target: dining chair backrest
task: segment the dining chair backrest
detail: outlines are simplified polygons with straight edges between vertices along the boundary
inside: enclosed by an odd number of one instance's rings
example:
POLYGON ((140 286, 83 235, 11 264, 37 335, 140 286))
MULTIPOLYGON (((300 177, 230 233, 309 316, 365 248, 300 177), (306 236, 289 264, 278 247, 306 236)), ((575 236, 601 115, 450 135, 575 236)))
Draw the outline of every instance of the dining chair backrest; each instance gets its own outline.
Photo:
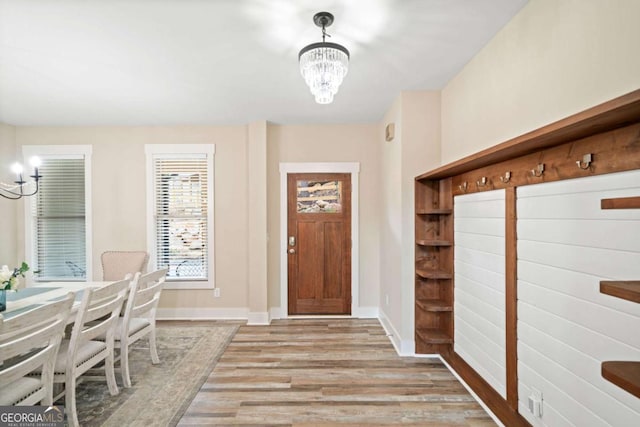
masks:
POLYGON ((84 343, 94 339, 101 335, 106 334, 107 339, 112 338, 114 333, 115 322, 119 316, 125 296, 127 295, 128 288, 130 281, 125 279, 97 288, 94 287, 83 290, 83 294, 81 303, 77 313, 70 340, 68 360, 75 360, 76 352, 79 347, 84 343))
POLYGON ((52 396, 52 387, 54 364, 59 347, 74 299, 73 293, 69 293, 64 299, 43 305, 5 320, 0 314, 0 384, 7 387, 4 394, 11 395, 12 403, 33 405, 44 399, 50 404, 52 396), (21 397, 19 387, 11 388, 11 383, 19 380, 35 370, 41 370, 40 385, 21 397), (16 362, 11 364, 12 359, 16 362))
POLYGON ((163 269, 142 275, 137 274, 131 283, 129 297, 125 311, 124 318, 124 323, 126 326, 131 318, 142 317, 146 314, 150 314, 144 317, 155 319, 155 310, 158 304, 161 292, 165 282, 168 269, 163 269))
POLYGON ((107 281, 114 280, 122 280, 128 274, 133 275, 138 272, 143 274, 146 272, 149 256, 147 252, 143 251, 106 251, 101 256, 103 272, 103 280, 107 281))
POLYGON ((124 386, 128 388, 132 386, 129 370, 129 353, 130 345, 148 335, 152 363, 156 364, 160 363, 156 342, 155 317, 158 304, 168 269, 163 269, 142 275, 137 272, 131 283, 129 290, 129 295, 123 317, 117 332, 114 345, 120 349, 121 372, 124 386))

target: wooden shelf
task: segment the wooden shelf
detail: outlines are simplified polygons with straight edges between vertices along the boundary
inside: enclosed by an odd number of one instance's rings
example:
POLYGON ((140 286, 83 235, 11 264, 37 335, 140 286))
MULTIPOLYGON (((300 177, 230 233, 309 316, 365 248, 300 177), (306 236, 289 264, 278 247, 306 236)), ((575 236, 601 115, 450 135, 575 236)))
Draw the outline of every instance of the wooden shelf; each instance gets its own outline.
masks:
POLYGON ((444 271, 436 270, 431 270, 416 268, 416 274, 421 277, 427 279, 452 279, 452 274, 444 271))
POLYGON ((416 300, 416 305, 420 308, 425 311, 432 312, 451 312, 453 309, 452 304, 448 303, 443 300, 416 300))
POLYGON ((640 398, 640 362, 620 361, 607 361, 602 363, 601 368, 601 373, 604 378, 621 388, 639 398, 640 398))
POLYGON ((416 240, 416 244, 422 246, 439 247, 450 246, 453 244, 449 241, 443 240, 432 240, 418 239, 420 240, 416 240))
POLYGON ((627 198, 623 198, 601 199, 601 209, 640 209, 640 197, 628 197, 627 198))
POLYGON ((640 303, 640 281, 600 281, 600 292, 609 295, 631 301, 633 302, 640 303))
POLYGON ((443 331, 439 329, 427 328, 420 328, 415 331, 418 337, 428 344, 449 344, 453 343, 453 339, 449 336, 443 331))
POLYGON ((419 180, 415 182, 415 212, 416 216, 415 229, 416 243, 415 260, 415 297, 414 301, 415 329, 415 352, 429 354, 433 353, 446 354, 452 352, 453 334, 453 288, 451 280, 453 276, 453 251, 449 249, 453 246, 453 209, 452 180, 449 178, 440 180, 419 180))
POLYGON ((452 213, 452 209, 424 209, 416 211, 416 214, 421 215, 449 215, 452 213))

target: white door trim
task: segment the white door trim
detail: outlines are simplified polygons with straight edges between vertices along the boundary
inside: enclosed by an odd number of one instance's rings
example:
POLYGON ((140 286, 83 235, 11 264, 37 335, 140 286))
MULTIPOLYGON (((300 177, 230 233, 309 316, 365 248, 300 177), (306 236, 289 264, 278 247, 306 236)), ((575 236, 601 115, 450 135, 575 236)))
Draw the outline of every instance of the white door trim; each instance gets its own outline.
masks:
POLYGON ((351 262, 351 317, 358 317, 360 313, 359 300, 359 209, 359 181, 360 163, 340 162, 342 163, 280 163, 280 254, 280 277, 281 287, 280 318, 288 318, 288 292, 287 237, 287 174, 292 173, 350 173, 352 193, 351 200, 351 237, 352 241, 351 262))

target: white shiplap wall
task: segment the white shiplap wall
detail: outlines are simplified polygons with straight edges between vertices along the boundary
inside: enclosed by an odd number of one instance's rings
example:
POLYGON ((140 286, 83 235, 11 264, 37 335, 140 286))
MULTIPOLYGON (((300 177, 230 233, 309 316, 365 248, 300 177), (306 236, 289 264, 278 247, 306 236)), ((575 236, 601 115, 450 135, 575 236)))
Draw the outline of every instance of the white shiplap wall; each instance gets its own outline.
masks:
POLYGON ((454 261, 455 281, 454 304, 454 350, 490 384, 497 392, 506 398, 505 337, 505 190, 498 190, 454 197, 454 238, 455 242, 454 261))
POLYGON ((640 280, 640 210, 600 210, 600 199, 640 195, 640 171, 627 172, 521 187, 517 189, 518 239, 518 338, 519 411, 533 426, 640 426, 640 400, 602 378, 600 363, 609 360, 640 360, 640 305, 599 293, 600 280, 640 280), (543 417, 535 418, 528 410, 527 399, 533 388, 543 393, 543 417))

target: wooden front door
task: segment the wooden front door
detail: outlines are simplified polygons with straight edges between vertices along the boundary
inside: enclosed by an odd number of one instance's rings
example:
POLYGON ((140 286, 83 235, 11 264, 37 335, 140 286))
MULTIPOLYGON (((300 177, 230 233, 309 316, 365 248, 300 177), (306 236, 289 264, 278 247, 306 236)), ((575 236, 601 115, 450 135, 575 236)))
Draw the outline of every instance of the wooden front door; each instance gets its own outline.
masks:
POLYGON ((351 314, 351 174, 327 173, 298 173, 288 175, 288 222, 287 247, 288 267, 288 314, 293 315, 316 314, 351 314))

